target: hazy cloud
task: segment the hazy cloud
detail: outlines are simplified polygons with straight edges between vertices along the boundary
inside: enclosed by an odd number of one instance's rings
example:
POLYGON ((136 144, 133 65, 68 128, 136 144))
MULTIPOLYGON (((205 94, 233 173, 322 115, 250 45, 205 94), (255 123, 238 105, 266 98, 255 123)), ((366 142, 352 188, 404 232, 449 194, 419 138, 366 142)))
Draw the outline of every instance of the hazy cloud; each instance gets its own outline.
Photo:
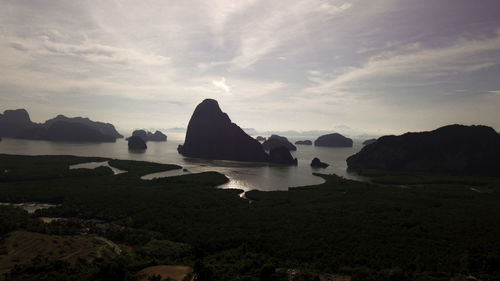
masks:
POLYGON ((226 84, 226 80, 225 77, 222 77, 220 81, 212 81, 212 84, 217 88, 222 90, 225 94, 229 95, 233 94, 231 92, 231 88, 226 84))
POLYGON ((234 121, 243 126, 264 130, 340 130, 339 123, 367 133, 390 132, 424 128, 429 129, 444 122, 463 123, 480 123, 500 127, 497 110, 500 106, 498 95, 500 67, 500 1, 484 0, 479 4, 466 0, 382 0, 372 1, 350 0, 250 0, 178 1, 174 3, 159 1, 63 1, 22 1, 0 0, 0 109, 27 107, 37 120, 47 119, 58 113, 87 116, 114 123, 119 127, 139 128, 144 127, 185 127, 196 104, 206 97, 217 98, 234 121), (482 109, 475 114, 469 113, 471 107, 482 109))

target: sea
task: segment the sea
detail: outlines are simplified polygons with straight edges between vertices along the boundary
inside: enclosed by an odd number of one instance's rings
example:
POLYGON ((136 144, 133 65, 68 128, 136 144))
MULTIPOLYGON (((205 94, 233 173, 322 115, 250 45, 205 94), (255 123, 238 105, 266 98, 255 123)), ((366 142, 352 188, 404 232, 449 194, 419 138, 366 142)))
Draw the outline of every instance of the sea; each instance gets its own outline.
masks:
MULTIPOLYGON (((350 179, 361 180, 366 180, 354 173, 347 172, 346 158, 356 153, 362 148, 361 140, 355 141, 353 147, 342 148, 319 147, 303 145, 297 145, 297 151, 291 151, 292 156, 298 159, 298 166, 288 166, 264 163, 254 163, 233 161, 213 160, 185 157, 177 153, 177 146, 183 143, 183 136, 171 137, 170 134, 167 142, 147 142, 148 149, 141 153, 128 151, 127 140, 119 139, 113 143, 96 143, 58 142, 4 138, 0 143, 0 153, 6 154, 29 155, 63 155, 92 156, 126 160, 136 160, 179 165, 184 169, 168 172, 151 174, 142 178, 146 180, 156 177, 162 177, 209 171, 214 171, 224 174, 230 181, 218 188, 234 188, 246 191, 252 190, 273 191, 277 190, 285 191, 290 187, 316 185, 324 182, 323 178, 313 175, 313 173, 334 174, 350 179), (314 157, 318 157, 321 161, 330 164, 328 168, 313 168, 309 165, 314 157)), ((299 139, 289 138, 292 143, 299 139)))

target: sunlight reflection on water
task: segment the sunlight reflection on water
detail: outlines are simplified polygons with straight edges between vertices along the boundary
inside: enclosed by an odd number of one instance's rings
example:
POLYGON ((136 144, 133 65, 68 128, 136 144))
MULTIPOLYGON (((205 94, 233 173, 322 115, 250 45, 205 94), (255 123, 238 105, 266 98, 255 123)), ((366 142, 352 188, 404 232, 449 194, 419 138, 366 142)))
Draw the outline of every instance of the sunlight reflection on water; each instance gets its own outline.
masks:
MULTIPOLYGON (((332 148, 297 145, 297 151, 291 151, 292 155, 298 158, 298 166, 286 166, 263 163, 253 163, 218 160, 209 160, 185 157, 177 153, 177 146, 182 142, 168 138, 168 142, 147 142, 148 148, 144 153, 129 153, 126 140, 120 139, 113 143, 74 143, 22 140, 4 138, 0 145, 0 153, 28 155, 68 155, 106 157, 118 159, 148 161, 162 163, 180 165, 191 173, 214 171, 224 174, 230 179, 229 183, 221 186, 221 188, 237 188, 247 191, 252 189, 265 190, 286 190, 290 187, 321 184, 325 181, 321 178, 313 175, 313 173, 334 174, 352 179, 362 179, 354 174, 347 173, 345 159, 360 150, 361 144, 356 142, 353 148, 332 148), (331 165, 325 169, 310 168, 310 162, 314 157, 318 157, 325 162, 331 165)), ((163 176, 169 176, 180 175, 188 173, 182 169, 164 172, 163 176)), ((162 176, 159 172, 149 176, 155 177, 162 176)))

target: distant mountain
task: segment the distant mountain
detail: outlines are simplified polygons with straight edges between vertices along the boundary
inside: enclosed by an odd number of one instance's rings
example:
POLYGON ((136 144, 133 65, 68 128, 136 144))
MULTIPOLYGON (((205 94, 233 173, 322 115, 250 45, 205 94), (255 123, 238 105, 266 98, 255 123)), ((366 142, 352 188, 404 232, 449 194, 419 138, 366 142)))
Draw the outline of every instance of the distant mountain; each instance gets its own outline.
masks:
POLYGON ((32 122, 26 109, 18 109, 16 110, 7 110, 2 114, 0 114, 0 136, 25 139, 41 140, 62 141, 101 142, 111 142, 123 136, 117 132, 112 124, 93 121, 87 118, 75 117, 77 118, 70 118, 60 115, 41 124, 32 122))
POLYGON ((24 131, 17 136, 19 138, 41 140, 75 142, 113 142, 117 139, 115 137, 103 134, 98 130, 80 123, 58 121, 52 123, 47 127, 41 126, 25 131, 24 131))
POLYGON ((349 169, 373 169, 407 171, 443 172, 499 174, 500 169, 500 137, 491 127, 482 126, 448 125, 432 131, 407 133, 399 136, 385 136, 381 137, 371 144, 364 146, 360 152, 347 158, 347 162, 349 169))
POLYGON ((96 129, 100 132, 105 135, 111 136, 115 138, 123 138, 122 134, 119 134, 113 125, 109 123, 105 123, 96 121, 93 121, 88 118, 76 117, 70 118, 63 115, 59 115, 54 118, 47 120, 43 125, 48 128, 54 123, 60 121, 71 123, 77 123, 85 125, 91 128, 96 129))

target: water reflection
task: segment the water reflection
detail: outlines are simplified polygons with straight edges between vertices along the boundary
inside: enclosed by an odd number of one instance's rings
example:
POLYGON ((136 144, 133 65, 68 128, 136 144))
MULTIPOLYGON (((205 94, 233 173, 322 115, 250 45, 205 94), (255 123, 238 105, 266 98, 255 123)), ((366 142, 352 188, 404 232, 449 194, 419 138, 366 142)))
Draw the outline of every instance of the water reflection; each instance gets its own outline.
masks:
POLYGON ((32 202, 20 203, 8 203, 0 202, 0 206, 11 206, 23 209, 29 213, 33 213, 37 210, 41 209, 45 209, 58 206, 60 205, 41 203, 32 202))
POLYGON ((83 163, 72 165, 69 166, 69 169, 94 169, 98 167, 107 167, 111 169, 113 171, 114 175, 125 173, 128 171, 122 170, 121 170, 110 165, 108 161, 103 161, 105 162, 93 162, 83 163))
MULTIPOLYGON (((212 171, 220 172, 229 178, 230 182, 221 187, 226 188, 238 188, 246 191, 251 189, 266 190, 286 190, 290 187, 321 184, 325 180, 312 174, 314 173, 335 174, 351 179, 364 179, 346 171, 347 166, 345 160, 349 156, 359 151, 361 147, 360 142, 356 142, 353 148, 333 148, 298 145, 296 151, 292 151, 292 155, 298 158, 298 166, 289 166, 273 165, 265 163, 253 163, 218 160, 209 160, 185 157, 177 153, 177 147, 182 141, 168 139, 168 142, 147 142, 148 148, 144 153, 139 154, 130 152, 126 141, 122 139, 118 140, 114 143, 71 143, 42 141, 20 140, 4 138, 0 145, 0 153, 31 155, 66 155, 91 156, 130 160, 137 160, 179 165, 193 173, 212 171), (310 161, 316 156, 323 162, 331 165, 325 169, 310 168, 310 161)), ((186 174, 182 169, 166 172, 167 176, 186 174)), ((296 139, 290 139, 293 143, 296 139)), ((158 177, 162 175, 154 175, 158 177)))

